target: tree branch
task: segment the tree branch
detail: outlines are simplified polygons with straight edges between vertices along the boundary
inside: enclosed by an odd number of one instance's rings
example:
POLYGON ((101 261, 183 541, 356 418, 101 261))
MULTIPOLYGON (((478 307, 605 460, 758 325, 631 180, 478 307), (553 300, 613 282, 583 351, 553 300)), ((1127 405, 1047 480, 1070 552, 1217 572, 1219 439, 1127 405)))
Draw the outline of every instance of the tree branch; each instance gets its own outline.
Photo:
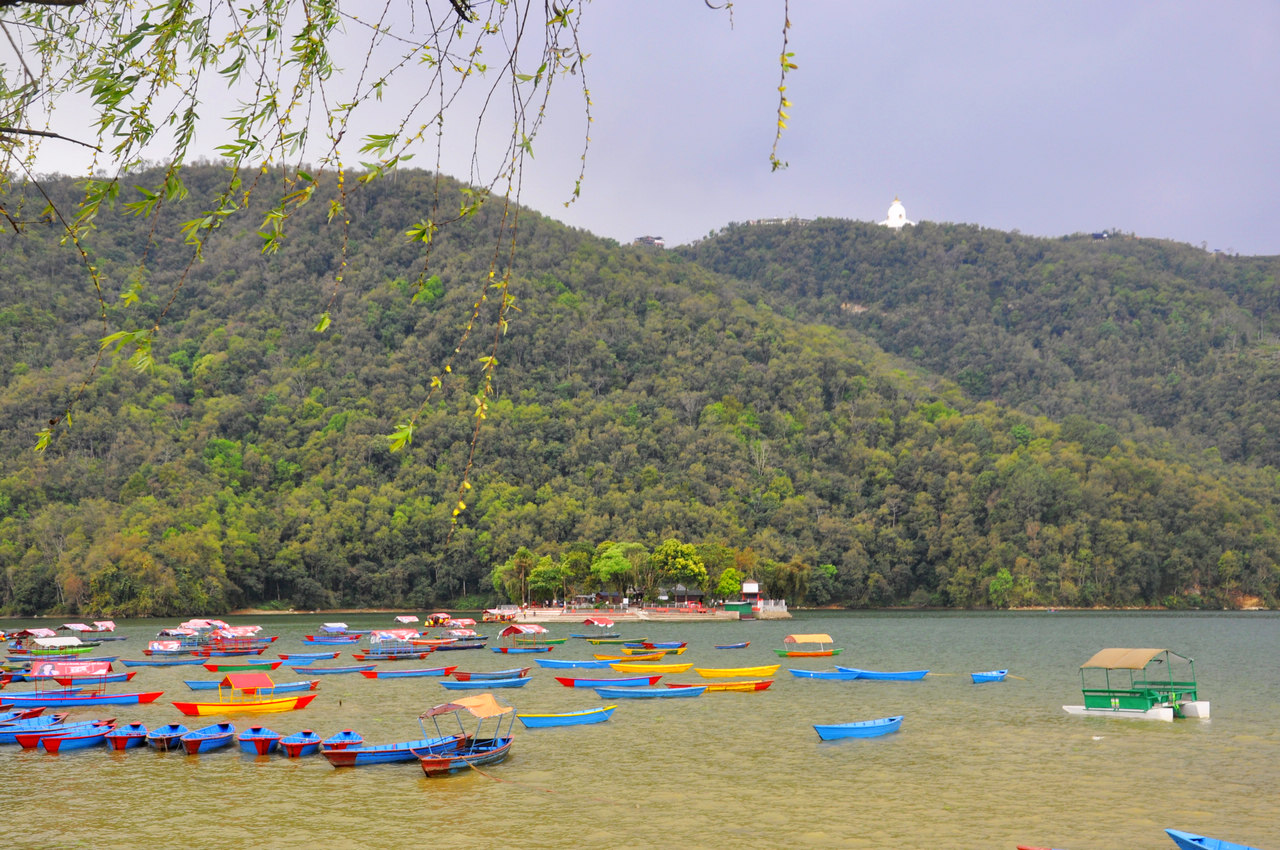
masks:
MULTIPOLYGON (((15 134, 32 135, 69 141, 101 152, 101 148, 92 144, 51 132, 4 126, 0 126, 0 137, 9 134, 15 134)), ((0 6, 13 5, 13 0, 0 0, 0 6)), ((58 5, 71 5, 71 2, 58 2, 58 5)))

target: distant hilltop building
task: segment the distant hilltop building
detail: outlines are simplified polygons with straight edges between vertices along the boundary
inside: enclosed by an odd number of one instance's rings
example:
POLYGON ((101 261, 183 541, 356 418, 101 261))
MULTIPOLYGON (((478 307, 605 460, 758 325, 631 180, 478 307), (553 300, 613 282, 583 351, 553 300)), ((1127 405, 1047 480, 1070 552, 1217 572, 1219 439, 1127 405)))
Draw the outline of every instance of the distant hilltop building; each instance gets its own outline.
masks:
POLYGON ((663 238, 659 236, 642 236, 636 238, 632 244, 639 246, 644 246, 660 248, 665 248, 665 242, 663 238))
POLYGON ((906 225, 914 225, 914 222, 907 219, 904 206, 896 195, 895 198, 888 210, 887 218, 878 224, 894 229, 899 229, 906 225))

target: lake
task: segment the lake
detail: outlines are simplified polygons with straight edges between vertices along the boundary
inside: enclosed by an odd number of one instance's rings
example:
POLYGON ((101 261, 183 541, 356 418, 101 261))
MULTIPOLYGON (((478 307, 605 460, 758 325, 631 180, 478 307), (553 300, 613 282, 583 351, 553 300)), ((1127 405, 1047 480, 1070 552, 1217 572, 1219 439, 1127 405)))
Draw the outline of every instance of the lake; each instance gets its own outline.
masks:
MULTIPOLYGON (((426 779, 416 763, 338 770, 320 758, 253 757, 233 748, 195 757, 144 749, 118 753, 97 749, 59 755, 0 747, 0 794, 9 802, 8 847, 518 847, 522 848, 659 847, 1012 848, 1021 843, 1079 850, 1171 850, 1167 826, 1275 850, 1280 849, 1280 820, 1275 813, 1280 774, 1280 613, 805 612, 788 621, 618 624, 624 637, 689 641, 683 660, 708 668, 784 663, 770 691, 713 693, 684 700, 621 700, 612 720, 601 725, 529 730, 516 723, 512 756, 502 764, 441 779, 426 779), (1201 698, 1212 702, 1212 720, 1167 723, 1067 716, 1061 705, 1080 702, 1079 664, 1109 646, 1165 647, 1195 659, 1201 698), (923 682, 822 681, 793 678, 785 668, 831 669, 834 663, 879 670, 931 669, 923 682), (876 739, 820 742, 811 725, 904 714, 901 732, 876 739), (779 659, 773 651, 792 632, 827 632, 845 652, 833 658, 779 659), (969 673, 1007 667, 1013 675, 1003 683, 973 685, 969 673), (713 644, 750 640, 746 650, 714 650, 713 644)), ((324 736, 351 727, 375 744, 421 737, 417 715, 452 696, 433 678, 372 680, 356 675, 321 676, 317 699, 302 712, 230 717, 240 729, 261 723, 286 735, 310 727, 324 736)), ((569 711, 603 704, 592 690, 563 688, 534 658, 588 658, 600 648, 573 639, 546 655, 501 655, 486 650, 443 653, 386 667, 457 665, 465 671, 534 666, 533 683, 494 693, 525 712, 569 711)), ((157 704, 104 709, 122 722, 206 724, 221 718, 184 718, 170 703, 194 696, 181 680, 216 677, 199 667, 143 668, 124 690, 166 690, 157 704)), ((280 639, 265 653, 321 650, 300 640, 333 615, 246 617, 280 639)), ((94 654, 136 658, 159 629, 176 621, 123 621, 116 632, 130 639, 106 644, 94 654)), ((396 627, 392 614, 344 616, 351 628, 396 627)), ((278 682, 311 678, 282 666, 273 676, 278 682)), ((581 630, 580 624, 555 624, 552 637, 581 630)), ((692 671, 662 681, 705 683, 692 671)), ((3 629, 58 623, 6 620, 3 629)), ((498 625, 477 626, 495 642, 498 625)), ((344 650, 333 664, 355 663, 344 650)))

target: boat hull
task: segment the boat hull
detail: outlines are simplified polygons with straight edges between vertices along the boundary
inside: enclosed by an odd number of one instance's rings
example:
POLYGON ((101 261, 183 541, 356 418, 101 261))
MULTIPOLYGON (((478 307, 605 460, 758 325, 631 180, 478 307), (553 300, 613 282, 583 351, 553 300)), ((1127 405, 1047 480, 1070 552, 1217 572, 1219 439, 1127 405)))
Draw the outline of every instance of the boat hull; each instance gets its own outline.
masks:
POLYGON ((180 737, 179 741, 182 748, 187 754, 191 755, 209 752, 230 745, 235 733, 235 727, 229 723, 220 723, 197 730, 190 731, 180 737))
POLYGON ((145 745, 148 731, 145 725, 138 723, 132 723, 122 726, 118 726, 106 735, 106 743, 110 749, 120 751, 145 745))
POLYGON ((526 686, 532 679, 528 677, 511 677, 505 679, 453 680, 442 680, 439 684, 447 689, 455 690, 502 688, 516 688, 526 686))
POLYGON ((660 674, 642 676, 602 678, 555 677, 558 682, 567 687, 580 688, 591 688, 602 687, 625 688, 645 687, 655 685, 661 678, 660 674))
POLYGON ((594 687, 595 692, 603 699, 622 699, 691 698, 703 695, 708 687, 704 685, 691 685, 677 688, 666 687, 662 688, 644 687, 594 687))
POLYGON ((456 681, 505 679, 528 677, 532 668, 526 667, 494 671, 481 672, 467 671, 455 671, 451 674, 456 681))
POLYGON ((320 751, 322 740, 320 736, 309 730, 305 730, 299 733, 281 738, 279 746, 287 758, 296 758, 315 754, 320 751))
POLYGON ((464 736, 455 735, 444 737, 403 742, 387 745, 378 745, 338 748, 321 747, 321 754, 335 767, 356 767, 377 764, 412 761, 421 757, 417 753, 426 754, 442 753, 457 749, 464 736))
POLYGON ((980 683, 1003 682, 1008 674, 1008 670, 993 670, 995 671, 976 672, 971 674, 972 682, 976 684, 980 683))
POLYGON ((517 713, 517 717, 526 728, 542 728, 578 725, 589 725, 605 722, 610 719, 617 707, 615 704, 603 707, 572 712, 535 714, 523 714, 517 713))
POLYGON ((574 660, 552 659, 535 659, 535 663, 541 667, 555 669, 570 669, 574 668, 589 669, 605 669, 611 667, 614 661, 604 660, 574 660))
POLYGON ((44 706, 53 708, 62 707, 86 707, 106 705, 134 705, 154 702, 164 691, 158 692, 114 694, 76 694, 60 696, 20 695, 4 695, 3 701, 17 708, 25 707, 44 706))
POLYGON ((845 671, 840 670, 826 671, 809 670, 790 668, 789 671, 792 675, 798 678, 821 679, 827 680, 848 681, 858 679, 860 676, 859 672, 851 670, 845 671))
POLYGON ((732 691, 750 692, 767 690, 773 683, 772 678, 762 680, 753 680, 734 682, 715 682, 704 685, 680 684, 667 684, 666 687, 671 688, 704 687, 709 692, 732 691))
POLYGON ((152 730, 146 735, 146 742, 148 746, 159 750, 178 750, 182 749, 180 738, 189 731, 183 724, 168 724, 152 730))
POLYGON ((893 671, 878 671, 847 667, 837 665, 836 670, 844 672, 856 672, 859 679, 890 681, 916 681, 923 680, 930 671, 927 670, 893 671))
POLYGON ((1249 845, 1240 844, 1174 829, 1165 829, 1166 832, 1180 850, 1259 850, 1249 845))
POLYGON ((301 696, 291 697, 274 697, 269 699, 219 702, 180 702, 176 701, 172 704, 183 714, 189 716, 202 716, 223 715, 237 713, 265 713, 289 711, 304 708, 319 695, 306 694, 301 696))
POLYGON ((117 727, 113 722, 98 727, 93 730, 70 735, 54 735, 41 738, 39 744, 45 751, 51 754, 57 754, 63 751, 92 748, 103 744, 107 735, 117 727))
POLYGON ((781 664, 734 668, 693 668, 702 678, 763 677, 771 676, 779 670, 781 664))
POLYGON ((438 777, 484 765, 495 764, 505 760, 509 754, 513 741, 511 737, 505 737, 481 741, 469 740, 462 745, 462 751, 455 754, 435 754, 419 755, 419 761, 427 777, 438 777))
POLYGON ((848 738, 865 738, 876 737, 897 732, 903 720, 902 715, 883 718, 839 724, 815 724, 814 728, 821 740, 834 740, 848 738))
POLYGON ((457 667, 442 667, 400 670, 383 670, 361 671, 361 675, 367 678, 381 679, 434 676, 436 677, 450 675, 457 667))
POLYGON ((306 675, 331 675, 358 673, 375 670, 377 664, 364 664, 362 665, 351 665, 336 667, 320 667, 304 665, 290 667, 294 672, 306 675))
POLYGON ((241 751, 256 755, 267 755, 273 752, 278 746, 283 736, 269 729, 257 725, 236 736, 236 740, 241 751))

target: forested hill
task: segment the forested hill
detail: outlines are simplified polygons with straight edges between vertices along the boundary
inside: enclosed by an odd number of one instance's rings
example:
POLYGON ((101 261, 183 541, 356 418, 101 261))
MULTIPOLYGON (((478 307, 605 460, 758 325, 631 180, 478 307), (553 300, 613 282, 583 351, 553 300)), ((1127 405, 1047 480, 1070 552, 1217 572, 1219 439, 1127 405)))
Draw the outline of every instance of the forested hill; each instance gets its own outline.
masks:
POLYGON ((973 226, 924 223, 898 230, 857 222, 821 220, 804 225, 732 226, 681 253, 708 268, 762 285, 769 303, 786 306, 789 315, 865 334, 885 349, 958 383, 974 400, 989 400, 1061 420, 1076 413, 1147 439, 1169 439, 1196 450, 1216 449, 1225 460, 1280 467, 1280 334, 1280 257, 1233 257, 1175 243, 1114 234, 1041 240, 973 226))
MULTIPOLYGON (((103 280, 103 303, 54 228, 34 225, 0 243, 0 607, 11 613, 199 614, 246 606, 426 606, 497 601, 493 571, 513 562, 548 595, 591 588, 601 578, 650 589, 662 578, 643 554, 672 539, 695 546, 711 587, 745 573, 794 603, 855 605, 1275 605, 1280 572, 1276 469, 1225 458, 1262 459, 1261 450, 1199 451, 1205 433, 1139 427, 1150 411, 1092 406, 1123 391, 1111 370, 1036 383, 1020 330, 942 287, 960 280, 992 297, 982 250, 1009 272, 996 287, 1027 294, 995 301, 1029 310, 1049 256, 1065 281, 1129 269, 1134 302, 1220 303, 1229 314, 1268 279, 1266 261, 1226 258, 1236 284, 1142 283, 1159 256, 1173 269, 1211 261, 1182 246, 1137 242, 1059 243, 973 229, 924 227, 903 234, 826 221, 799 233, 733 228, 684 254, 621 246, 521 211, 511 326, 499 346, 494 399, 481 430, 466 508, 451 525, 471 442, 481 363, 493 338, 493 303, 482 303, 475 333, 464 335, 494 258, 500 205, 440 232, 425 288, 417 289, 423 252, 404 236, 437 179, 414 171, 358 188, 349 206, 348 267, 340 269, 342 231, 321 197, 294 215, 279 254, 260 253, 261 209, 222 226, 184 278, 189 252, 174 224, 206 210, 223 172, 209 166, 185 174, 192 197, 151 219, 103 215, 85 245, 103 280), (90 371, 103 332, 161 323, 152 367, 138 372, 121 357, 90 371), (387 435, 429 396, 430 380, 452 356, 453 368, 429 403, 410 447, 392 453, 387 435), (40 455, 34 436, 89 379, 69 430, 40 455), (845 287, 809 239, 850 248, 848 274, 882 294, 845 287), (617 554, 604 543, 626 543, 634 573, 589 572, 617 554), (964 343, 987 360, 955 364, 945 352, 964 343), (333 321, 323 334, 312 329, 327 308, 333 321), (948 344, 921 328, 926 314, 948 344), (822 281, 801 283, 806 262, 822 281)), ((1183 371, 1213 377, 1205 358, 1261 357, 1252 336, 1228 346, 1211 339, 1206 354, 1183 371)), ((1091 345, 1073 332, 1075 363, 1127 357, 1110 330, 1091 345)), ((70 201, 71 185, 51 184, 54 200, 70 201)))

